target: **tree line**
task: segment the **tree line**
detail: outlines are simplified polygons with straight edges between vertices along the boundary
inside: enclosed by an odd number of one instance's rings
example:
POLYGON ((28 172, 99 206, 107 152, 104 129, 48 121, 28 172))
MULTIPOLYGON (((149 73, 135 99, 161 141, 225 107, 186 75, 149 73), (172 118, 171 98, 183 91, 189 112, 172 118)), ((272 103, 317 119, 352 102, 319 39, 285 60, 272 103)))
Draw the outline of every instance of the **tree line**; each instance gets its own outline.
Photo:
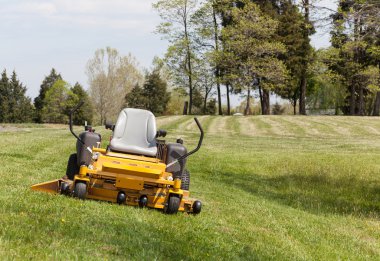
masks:
MULTIPOLYGON (((152 71, 146 70, 144 76, 139 67, 133 55, 121 56, 116 49, 108 47, 96 51, 94 57, 89 60, 86 71, 89 78, 90 87, 88 92, 77 82, 72 86, 53 68, 41 83, 38 96, 32 101, 26 94, 26 88, 18 79, 16 72, 13 72, 9 79, 6 70, 2 72, 0 83, 0 122, 9 123, 19 123, 26 122, 68 124, 69 115, 71 111, 79 101, 83 101, 83 105, 73 117, 73 124, 82 125, 86 122, 90 124, 102 124, 109 120, 114 121, 123 107, 131 107, 147 109, 158 115, 168 113, 168 106, 171 94, 167 89, 167 84, 164 78, 164 72, 161 65, 156 65, 152 71)), ((179 111, 178 106, 173 111, 179 111)))
POLYGON ((156 31, 170 42, 164 60, 170 72, 172 84, 185 91, 189 98, 189 114, 193 113, 194 97, 197 91, 206 99, 215 92, 217 97, 219 114, 231 114, 230 93, 245 95, 246 99, 244 113, 251 114, 252 96, 258 96, 261 114, 270 114, 270 96, 275 94, 292 103, 294 114, 306 114, 306 108, 334 109, 336 113, 359 115, 379 114, 380 98, 379 85, 379 25, 380 2, 373 0, 366 1, 358 0, 339 0, 337 11, 318 6, 315 0, 280 0, 274 1, 234 0, 159 0, 154 5, 162 20, 156 31), (310 43, 310 38, 316 31, 316 26, 324 26, 331 31, 331 47, 323 50, 315 50, 310 43), (226 111, 222 107, 222 88, 226 89, 226 111))
POLYGON ((2 73, 0 85, 0 122, 9 122, 66 123, 71 108, 81 99, 86 102, 74 120, 75 124, 81 124, 85 121, 97 124, 115 120, 122 107, 135 107, 149 109, 157 115, 168 114, 232 114, 230 95, 235 94, 245 97, 245 101, 237 108, 246 115, 254 113, 269 114, 282 114, 285 110, 280 104, 271 105, 271 98, 274 94, 290 102, 294 114, 307 114, 307 109, 332 110, 337 114, 356 115, 380 115, 380 15, 380 3, 375 0, 339 0, 337 11, 318 6, 315 0, 268 0, 264 1, 244 0, 158 0, 153 6, 163 20, 157 27, 157 32, 167 39, 169 46, 164 57, 154 59, 150 69, 142 69, 132 54, 122 55, 116 50, 110 47, 98 49, 86 65, 86 73, 88 77, 89 90, 85 91, 79 83, 71 87, 54 68, 41 84, 38 96, 33 101, 25 95, 26 87, 19 81, 15 71, 9 79, 6 70, 2 73), (319 50, 314 49, 310 43, 310 38, 316 31, 316 26, 326 26, 331 35, 331 47, 319 50))
POLYGON ((34 99, 34 103, 26 94, 27 89, 19 80, 15 71, 13 71, 12 75, 8 78, 6 70, 3 71, 0 82, 0 122, 7 123, 22 123, 26 122, 47 123, 67 123, 69 112, 79 100, 83 100, 86 105, 86 109, 81 109, 77 115, 73 118, 74 124, 82 124, 86 121, 92 122, 92 108, 89 96, 80 84, 76 83, 73 87, 63 80, 61 75, 57 73, 55 69, 52 69, 49 75, 45 77, 41 85, 39 95, 34 99))

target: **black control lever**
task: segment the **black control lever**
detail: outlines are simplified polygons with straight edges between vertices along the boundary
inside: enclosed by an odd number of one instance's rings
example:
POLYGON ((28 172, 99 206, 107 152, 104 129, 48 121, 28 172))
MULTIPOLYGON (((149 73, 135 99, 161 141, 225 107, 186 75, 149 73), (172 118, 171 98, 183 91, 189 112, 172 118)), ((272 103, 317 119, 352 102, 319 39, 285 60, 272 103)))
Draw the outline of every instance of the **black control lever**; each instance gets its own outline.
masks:
POLYGON ((189 152, 168 164, 166 168, 168 168, 173 165, 186 158, 193 154, 199 150, 202 144, 204 135, 204 132, 200 123, 196 117, 194 119, 200 131, 200 136, 197 147, 193 150, 189 152))

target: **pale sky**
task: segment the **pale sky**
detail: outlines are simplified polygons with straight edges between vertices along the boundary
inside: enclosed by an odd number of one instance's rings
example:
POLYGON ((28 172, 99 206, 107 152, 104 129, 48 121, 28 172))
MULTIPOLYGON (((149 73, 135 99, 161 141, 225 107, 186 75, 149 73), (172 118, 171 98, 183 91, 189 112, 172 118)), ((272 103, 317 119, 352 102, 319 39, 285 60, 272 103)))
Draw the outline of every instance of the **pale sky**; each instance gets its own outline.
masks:
MULTIPOLYGON (((151 7, 154 0, 0 0, 0 70, 7 69, 9 75, 15 69, 19 78, 28 88, 27 94, 33 98, 38 95, 40 84, 53 66, 71 85, 78 81, 86 88, 88 87, 87 78, 85 71, 86 63, 93 55, 96 49, 108 46, 115 48, 122 54, 132 53, 140 63, 141 67, 149 67, 155 55, 163 56, 168 44, 158 35, 153 32, 160 19, 155 11, 151 7)), ((328 34, 323 35, 319 33, 313 37, 313 45, 317 47, 326 47, 330 44, 328 34)), ((321 0, 320 5, 335 7, 334 1, 321 0)), ((234 97, 234 103, 238 103, 238 97, 234 97)))

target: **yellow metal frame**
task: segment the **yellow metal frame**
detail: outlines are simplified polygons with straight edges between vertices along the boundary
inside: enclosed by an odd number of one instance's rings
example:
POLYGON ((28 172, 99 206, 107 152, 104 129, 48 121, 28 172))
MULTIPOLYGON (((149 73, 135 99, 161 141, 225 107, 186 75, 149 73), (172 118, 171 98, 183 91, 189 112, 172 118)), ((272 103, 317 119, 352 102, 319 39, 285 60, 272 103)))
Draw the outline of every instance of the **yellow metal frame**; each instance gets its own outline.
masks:
POLYGON ((140 197, 144 195, 148 200, 146 207, 163 209, 167 203, 170 195, 174 194, 178 195, 181 200, 180 202, 179 211, 192 212, 192 207, 195 200, 189 197, 189 191, 181 190, 181 179, 173 179, 172 173, 166 172, 166 164, 155 158, 111 152, 105 150, 100 148, 93 148, 93 160, 89 166, 81 166, 79 172, 72 181, 65 180, 61 179, 42 183, 32 186, 32 189, 46 192, 59 193, 61 182, 69 182, 71 191, 74 189, 75 183, 79 181, 87 184, 87 193, 86 198, 107 201, 116 203, 118 193, 123 192, 126 196, 125 205, 138 206, 140 197))

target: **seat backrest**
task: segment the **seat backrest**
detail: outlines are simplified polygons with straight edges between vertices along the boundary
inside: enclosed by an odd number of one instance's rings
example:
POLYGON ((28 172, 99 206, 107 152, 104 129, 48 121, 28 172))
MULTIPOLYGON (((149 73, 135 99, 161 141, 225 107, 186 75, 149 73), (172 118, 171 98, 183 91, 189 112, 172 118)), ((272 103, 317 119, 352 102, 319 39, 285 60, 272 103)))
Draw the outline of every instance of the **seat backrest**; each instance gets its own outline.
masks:
POLYGON ((142 155, 154 157, 157 153, 156 138, 156 123, 154 115, 149 111, 140 109, 126 108, 121 111, 121 112, 116 123, 112 139, 110 143, 110 149, 113 151, 142 155))

